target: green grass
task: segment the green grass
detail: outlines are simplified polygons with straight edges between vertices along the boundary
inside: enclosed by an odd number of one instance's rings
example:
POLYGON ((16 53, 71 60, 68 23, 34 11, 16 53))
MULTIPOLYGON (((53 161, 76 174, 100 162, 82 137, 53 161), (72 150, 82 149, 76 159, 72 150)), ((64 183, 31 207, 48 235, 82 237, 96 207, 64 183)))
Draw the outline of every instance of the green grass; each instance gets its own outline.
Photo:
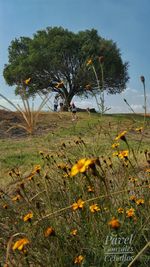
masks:
MULTIPOLYGON (((79 136, 85 140, 87 147, 91 148, 91 143, 95 144, 99 142, 98 146, 93 145, 91 153, 102 154, 108 153, 110 150, 110 142, 119 131, 126 130, 130 128, 135 128, 142 125, 143 121, 141 115, 134 116, 134 124, 133 121, 133 115, 106 115, 101 118, 101 116, 97 114, 91 114, 90 116, 85 113, 79 113, 77 122, 72 122, 70 115, 66 113, 62 114, 62 118, 50 114, 50 120, 46 112, 44 120, 44 114, 42 118, 45 128, 49 125, 51 117, 53 122, 55 120, 56 127, 46 134, 42 136, 36 136, 17 139, 6 139, 0 140, 1 153, 0 154, 0 180, 2 184, 6 183, 8 178, 8 173, 10 169, 20 166, 22 170, 30 169, 34 164, 40 164, 39 151, 43 150, 46 151, 59 151, 60 149, 61 143, 71 141, 72 145, 71 150, 76 154, 76 147, 72 140, 76 140, 79 136), (108 131, 111 136, 108 136, 108 131), (2 178, 5 176, 5 179, 2 178)), ((150 143, 150 132, 148 127, 146 131, 147 135, 143 139, 141 145, 141 149, 145 150, 150 143)), ((130 145, 135 149, 137 146, 137 140, 140 139, 139 136, 130 130, 130 145)), ((125 149, 125 144, 123 144, 122 148, 125 149)), ((148 121, 150 122, 149 118, 148 121)))
POLYGON ((137 132, 135 127, 140 127, 144 124, 140 116, 133 119, 133 115, 106 115, 101 117, 97 114, 78 113, 78 121, 72 123, 70 113, 65 113, 60 116, 56 114, 43 114, 40 123, 44 122, 45 129, 49 129, 49 125, 56 125, 42 135, 23 138, 0 140, 1 151, 0 158, 0 178, 2 190, 0 194, 0 243, 1 247, 0 254, 0 263, 3 267, 7 262, 8 266, 61 267, 73 267, 77 266, 88 267, 95 266, 114 267, 127 267, 130 261, 105 261, 105 251, 115 247, 110 244, 106 246, 106 236, 128 238, 133 234, 132 248, 135 256, 140 255, 133 266, 148 267, 148 249, 141 252, 144 246, 148 246, 150 229, 148 225, 149 219, 149 173, 145 171, 150 167, 145 154, 149 157, 150 138, 150 130, 148 118, 143 132, 137 132), (120 145, 118 149, 112 149, 111 145, 114 143, 114 139, 121 131, 127 131, 125 141, 119 139, 120 145), (25 250, 13 249, 15 242, 22 238, 27 238, 29 244, 25 244, 25 250), (117 152, 128 149, 130 154, 122 159, 111 154, 115 151, 117 152), (81 163, 76 164, 81 158, 83 163, 88 158, 88 165, 84 168, 81 163), (90 209, 92 205, 97 205, 98 210, 93 213, 90 209), (112 224, 114 218, 119 223, 116 229, 112 224), (78 169, 78 173, 72 176, 73 166, 78 169), (84 259, 79 264, 75 263, 79 256, 84 259), (83 207, 77 205, 80 198, 83 202, 83 207), (24 219, 27 214, 32 216, 28 221, 24 219), (132 217, 127 216, 129 211, 133 209, 132 217), (77 234, 73 235, 71 230, 77 230, 77 234), (118 212, 119 207, 123 209, 123 213, 118 212), (130 199, 131 195, 135 197, 135 201, 130 199), (73 211, 73 202, 77 209, 73 211), (144 201, 139 205, 137 201, 144 201), (50 234, 46 233, 49 228, 50 234))

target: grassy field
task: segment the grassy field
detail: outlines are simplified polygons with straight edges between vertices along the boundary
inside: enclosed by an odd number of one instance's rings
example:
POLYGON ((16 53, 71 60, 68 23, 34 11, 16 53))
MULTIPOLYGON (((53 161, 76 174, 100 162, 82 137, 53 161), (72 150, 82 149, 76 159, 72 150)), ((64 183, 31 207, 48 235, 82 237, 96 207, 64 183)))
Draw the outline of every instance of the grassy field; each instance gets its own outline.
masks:
POLYGON ((78 113, 77 121, 72 121, 70 113, 43 113, 40 117, 35 135, 31 136, 13 133, 6 137, 0 139, 0 171, 1 193, 1 218, 0 243, 1 247, 0 256, 1 266, 32 266, 67 267, 79 266, 88 267, 135 266, 144 267, 150 265, 149 248, 150 235, 149 214, 150 143, 150 118, 147 117, 145 123, 142 115, 106 115, 102 117, 97 114, 78 113))

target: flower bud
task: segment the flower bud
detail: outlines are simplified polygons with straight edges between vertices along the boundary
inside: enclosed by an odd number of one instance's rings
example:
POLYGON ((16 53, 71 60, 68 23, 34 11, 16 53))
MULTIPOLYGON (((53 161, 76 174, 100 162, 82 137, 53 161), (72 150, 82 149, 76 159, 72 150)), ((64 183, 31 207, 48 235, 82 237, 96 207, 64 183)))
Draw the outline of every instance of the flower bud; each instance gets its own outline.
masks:
POLYGON ((100 56, 99 58, 99 62, 102 64, 104 61, 104 56, 100 56))
POLYGON ((145 77, 143 76, 140 77, 142 83, 144 84, 145 82, 145 77))

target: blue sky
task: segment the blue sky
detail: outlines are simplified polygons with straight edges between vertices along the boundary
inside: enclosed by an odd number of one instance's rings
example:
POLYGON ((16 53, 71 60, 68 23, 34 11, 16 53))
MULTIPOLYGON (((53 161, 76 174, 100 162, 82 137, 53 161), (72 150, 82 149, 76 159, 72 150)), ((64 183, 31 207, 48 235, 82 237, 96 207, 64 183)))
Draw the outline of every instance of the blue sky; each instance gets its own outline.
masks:
MULTIPOLYGON (((0 0, 0 92, 11 99, 16 99, 13 93, 14 89, 6 84, 3 77, 3 71, 4 65, 8 60, 8 47, 13 39, 18 38, 21 36, 27 36, 31 37, 38 29, 44 29, 48 26, 61 26, 75 32, 93 28, 97 29, 100 35, 105 38, 110 39, 116 42, 121 51, 123 60, 129 62, 129 72, 130 80, 127 86, 127 90, 122 95, 106 96, 106 105, 110 107, 112 112, 128 112, 128 108, 123 101, 123 98, 126 98, 136 112, 141 112, 143 104, 143 94, 142 85, 139 78, 141 75, 145 75, 148 98, 149 110, 150 112, 150 73, 149 69, 150 63, 150 54, 149 50, 150 42, 150 33, 149 29, 150 21, 150 0, 24 0, 0 0)), ((90 106, 94 105, 94 102, 90 100, 86 101, 82 100, 78 105, 90 106)), ((4 102, 0 97, 0 104, 4 104, 4 102)))

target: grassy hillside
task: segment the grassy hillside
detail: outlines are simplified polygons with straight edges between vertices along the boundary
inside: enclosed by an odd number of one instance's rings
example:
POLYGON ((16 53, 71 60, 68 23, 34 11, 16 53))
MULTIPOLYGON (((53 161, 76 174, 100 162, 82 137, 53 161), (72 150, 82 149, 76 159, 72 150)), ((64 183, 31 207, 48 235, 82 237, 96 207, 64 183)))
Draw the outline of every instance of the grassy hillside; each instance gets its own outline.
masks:
MULTIPOLYGON (((11 131, 6 135, 2 134, 0 141, 1 152, 0 155, 0 179, 2 184, 4 184, 8 177, 9 170, 15 167, 18 167, 24 170, 29 169, 35 164, 41 164, 41 159, 39 153, 42 150, 46 152, 57 152, 61 150, 61 143, 71 141, 71 149, 76 151, 76 147, 74 140, 79 137, 84 138, 85 143, 89 144, 94 143, 98 140, 98 136, 100 136, 100 142, 93 147, 96 151, 97 155, 103 154, 110 150, 110 143, 115 135, 120 131, 125 130, 129 130, 130 142, 134 148, 138 146, 138 142, 141 138, 139 134, 134 129, 143 124, 143 119, 140 115, 135 116, 131 115, 106 115, 101 118, 98 114, 93 114, 89 115, 86 113, 78 113, 78 121, 72 122, 70 113, 63 113, 59 114, 55 113, 43 113, 40 117, 37 131, 34 136, 29 136, 24 132, 17 129, 11 131)), ((145 131, 140 145, 140 149, 146 149, 150 143, 150 130, 148 126, 145 131)), ((7 127, 11 125, 6 121, 7 127)), ((9 120, 10 116, 6 118, 9 120)))
MULTIPOLYGON (((40 117, 35 135, 29 136, 22 131, 14 130, 2 135, 0 141, 1 150, 0 154, 1 210, 1 223, 0 238, 1 242, 0 261, 2 265, 15 266, 20 262, 20 266, 34 266, 67 267, 80 266, 85 267, 98 266, 138 266, 142 267, 149 266, 149 250, 150 228, 148 224, 149 220, 149 201, 150 149, 150 121, 147 117, 145 124, 142 115, 106 115, 102 117, 97 114, 78 113, 77 121, 72 121, 70 113, 43 113, 40 117)), ((8 128, 8 122, 2 126, 8 128)))

